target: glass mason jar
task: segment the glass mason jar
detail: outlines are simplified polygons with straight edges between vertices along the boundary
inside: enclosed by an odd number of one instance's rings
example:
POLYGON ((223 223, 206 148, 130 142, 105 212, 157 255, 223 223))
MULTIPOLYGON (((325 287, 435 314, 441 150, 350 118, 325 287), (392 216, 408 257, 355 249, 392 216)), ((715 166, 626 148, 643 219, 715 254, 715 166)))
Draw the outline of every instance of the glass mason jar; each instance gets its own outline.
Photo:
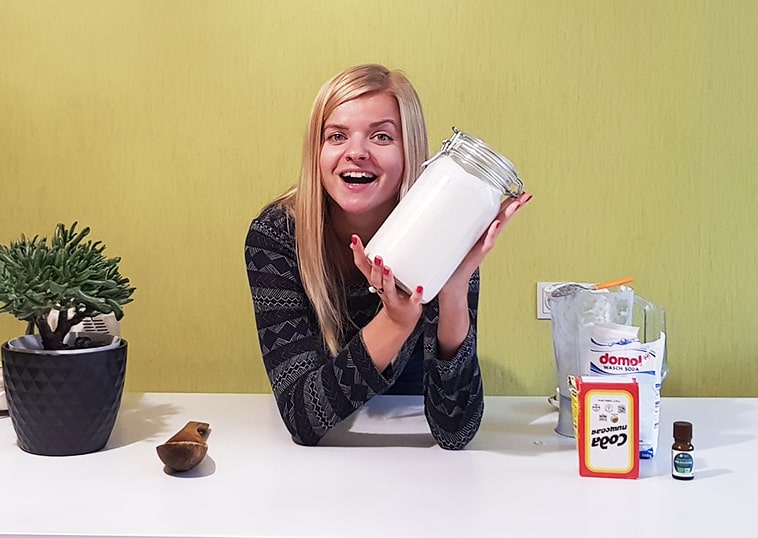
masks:
POLYGON ((435 297, 472 247, 485 232, 498 213, 503 196, 517 197, 523 192, 523 185, 513 164, 487 146, 483 141, 453 128, 454 135, 443 143, 439 152, 424 163, 422 173, 366 246, 366 252, 370 260, 380 255, 384 264, 392 269, 398 287, 409 293, 418 286, 424 286, 422 302, 426 303, 435 297))

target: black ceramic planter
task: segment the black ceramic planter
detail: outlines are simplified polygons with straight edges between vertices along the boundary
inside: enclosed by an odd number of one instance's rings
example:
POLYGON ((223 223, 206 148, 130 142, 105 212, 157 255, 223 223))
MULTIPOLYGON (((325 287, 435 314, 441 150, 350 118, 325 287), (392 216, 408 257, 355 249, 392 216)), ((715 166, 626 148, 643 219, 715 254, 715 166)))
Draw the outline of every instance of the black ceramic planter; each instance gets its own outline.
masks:
POLYGON ((121 339, 118 345, 110 349, 93 348, 80 353, 74 352, 59 353, 10 348, 7 342, 2 345, 3 373, 10 417, 21 449, 34 454, 56 456, 83 454, 99 450, 105 446, 112 432, 119 409, 125 381, 127 342, 121 339))

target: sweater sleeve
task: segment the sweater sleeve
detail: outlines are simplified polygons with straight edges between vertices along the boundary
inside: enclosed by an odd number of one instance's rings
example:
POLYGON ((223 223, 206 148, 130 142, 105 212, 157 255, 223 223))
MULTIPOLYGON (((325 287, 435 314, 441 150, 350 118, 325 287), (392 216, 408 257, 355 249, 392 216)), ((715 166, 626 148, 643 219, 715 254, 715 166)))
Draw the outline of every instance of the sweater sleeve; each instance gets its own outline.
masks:
MULTIPOLYGON (((294 244, 294 223, 280 207, 267 210, 251 224, 246 240, 245 257, 260 346, 264 364, 283 422, 297 443, 314 446, 333 427, 378 394, 385 392, 403 371, 419 338, 423 336, 424 358, 424 394, 425 412, 433 437, 440 446, 447 449, 462 449, 476 434, 483 412, 483 392, 476 351, 476 305, 478 297, 478 273, 472 280, 469 291, 471 329, 455 357, 446 362, 437 357, 437 335, 438 310, 436 299, 425 306, 422 321, 401 350, 395 363, 382 373, 375 368, 362 339, 362 331, 356 331, 336 356, 332 356, 323 345, 317 321, 300 279, 294 244)), ((364 312, 352 321, 360 328, 371 320, 365 308, 357 308, 355 313, 364 312)), ((377 301, 375 294, 369 300, 377 301)))
POLYGON ((425 369, 428 373, 425 377, 425 414, 432 433, 436 441, 442 448, 454 450, 462 449, 473 439, 480 425, 484 409, 483 386, 477 353, 476 336, 477 332, 476 328, 479 288, 479 271, 472 276, 469 285, 469 308, 470 326, 468 334, 455 356, 450 360, 440 360, 438 356, 437 329, 439 316, 437 300, 430 302, 424 310, 424 341, 425 369))
POLYGON ((297 444, 315 445, 328 430, 348 416, 374 396, 386 390, 392 383, 394 376, 385 377, 375 367, 368 354, 359 331, 336 356, 331 356, 322 344, 318 325, 300 279, 294 248, 294 224, 282 209, 266 211, 251 224, 246 240, 245 257, 259 340, 265 368, 283 421, 297 444))

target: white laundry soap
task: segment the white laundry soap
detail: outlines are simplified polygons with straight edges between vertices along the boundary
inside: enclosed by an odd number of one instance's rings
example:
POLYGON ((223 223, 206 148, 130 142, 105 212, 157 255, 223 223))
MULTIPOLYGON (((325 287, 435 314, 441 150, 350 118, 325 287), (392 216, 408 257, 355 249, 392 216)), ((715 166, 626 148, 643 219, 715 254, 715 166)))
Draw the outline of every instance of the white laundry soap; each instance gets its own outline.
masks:
POLYGON ((426 162, 422 173, 366 246, 366 252, 369 258, 381 257, 384 264, 392 269, 398 287, 410 293, 418 286, 423 286, 422 302, 426 303, 435 297, 472 247, 485 232, 499 212, 501 201, 504 196, 518 197, 524 187, 513 165, 506 159, 493 151, 480 140, 456 130, 454 135, 433 158, 426 162))

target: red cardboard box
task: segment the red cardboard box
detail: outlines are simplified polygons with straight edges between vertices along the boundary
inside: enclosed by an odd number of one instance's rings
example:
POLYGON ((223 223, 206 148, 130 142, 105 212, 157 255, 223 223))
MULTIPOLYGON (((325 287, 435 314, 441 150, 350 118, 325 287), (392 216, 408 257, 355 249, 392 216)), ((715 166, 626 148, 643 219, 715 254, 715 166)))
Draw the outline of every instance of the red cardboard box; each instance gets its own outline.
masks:
POLYGON ((637 381, 633 377, 625 376, 580 376, 572 379, 572 404, 579 461, 579 472, 581 476, 624 478, 639 478, 639 394, 637 381))

